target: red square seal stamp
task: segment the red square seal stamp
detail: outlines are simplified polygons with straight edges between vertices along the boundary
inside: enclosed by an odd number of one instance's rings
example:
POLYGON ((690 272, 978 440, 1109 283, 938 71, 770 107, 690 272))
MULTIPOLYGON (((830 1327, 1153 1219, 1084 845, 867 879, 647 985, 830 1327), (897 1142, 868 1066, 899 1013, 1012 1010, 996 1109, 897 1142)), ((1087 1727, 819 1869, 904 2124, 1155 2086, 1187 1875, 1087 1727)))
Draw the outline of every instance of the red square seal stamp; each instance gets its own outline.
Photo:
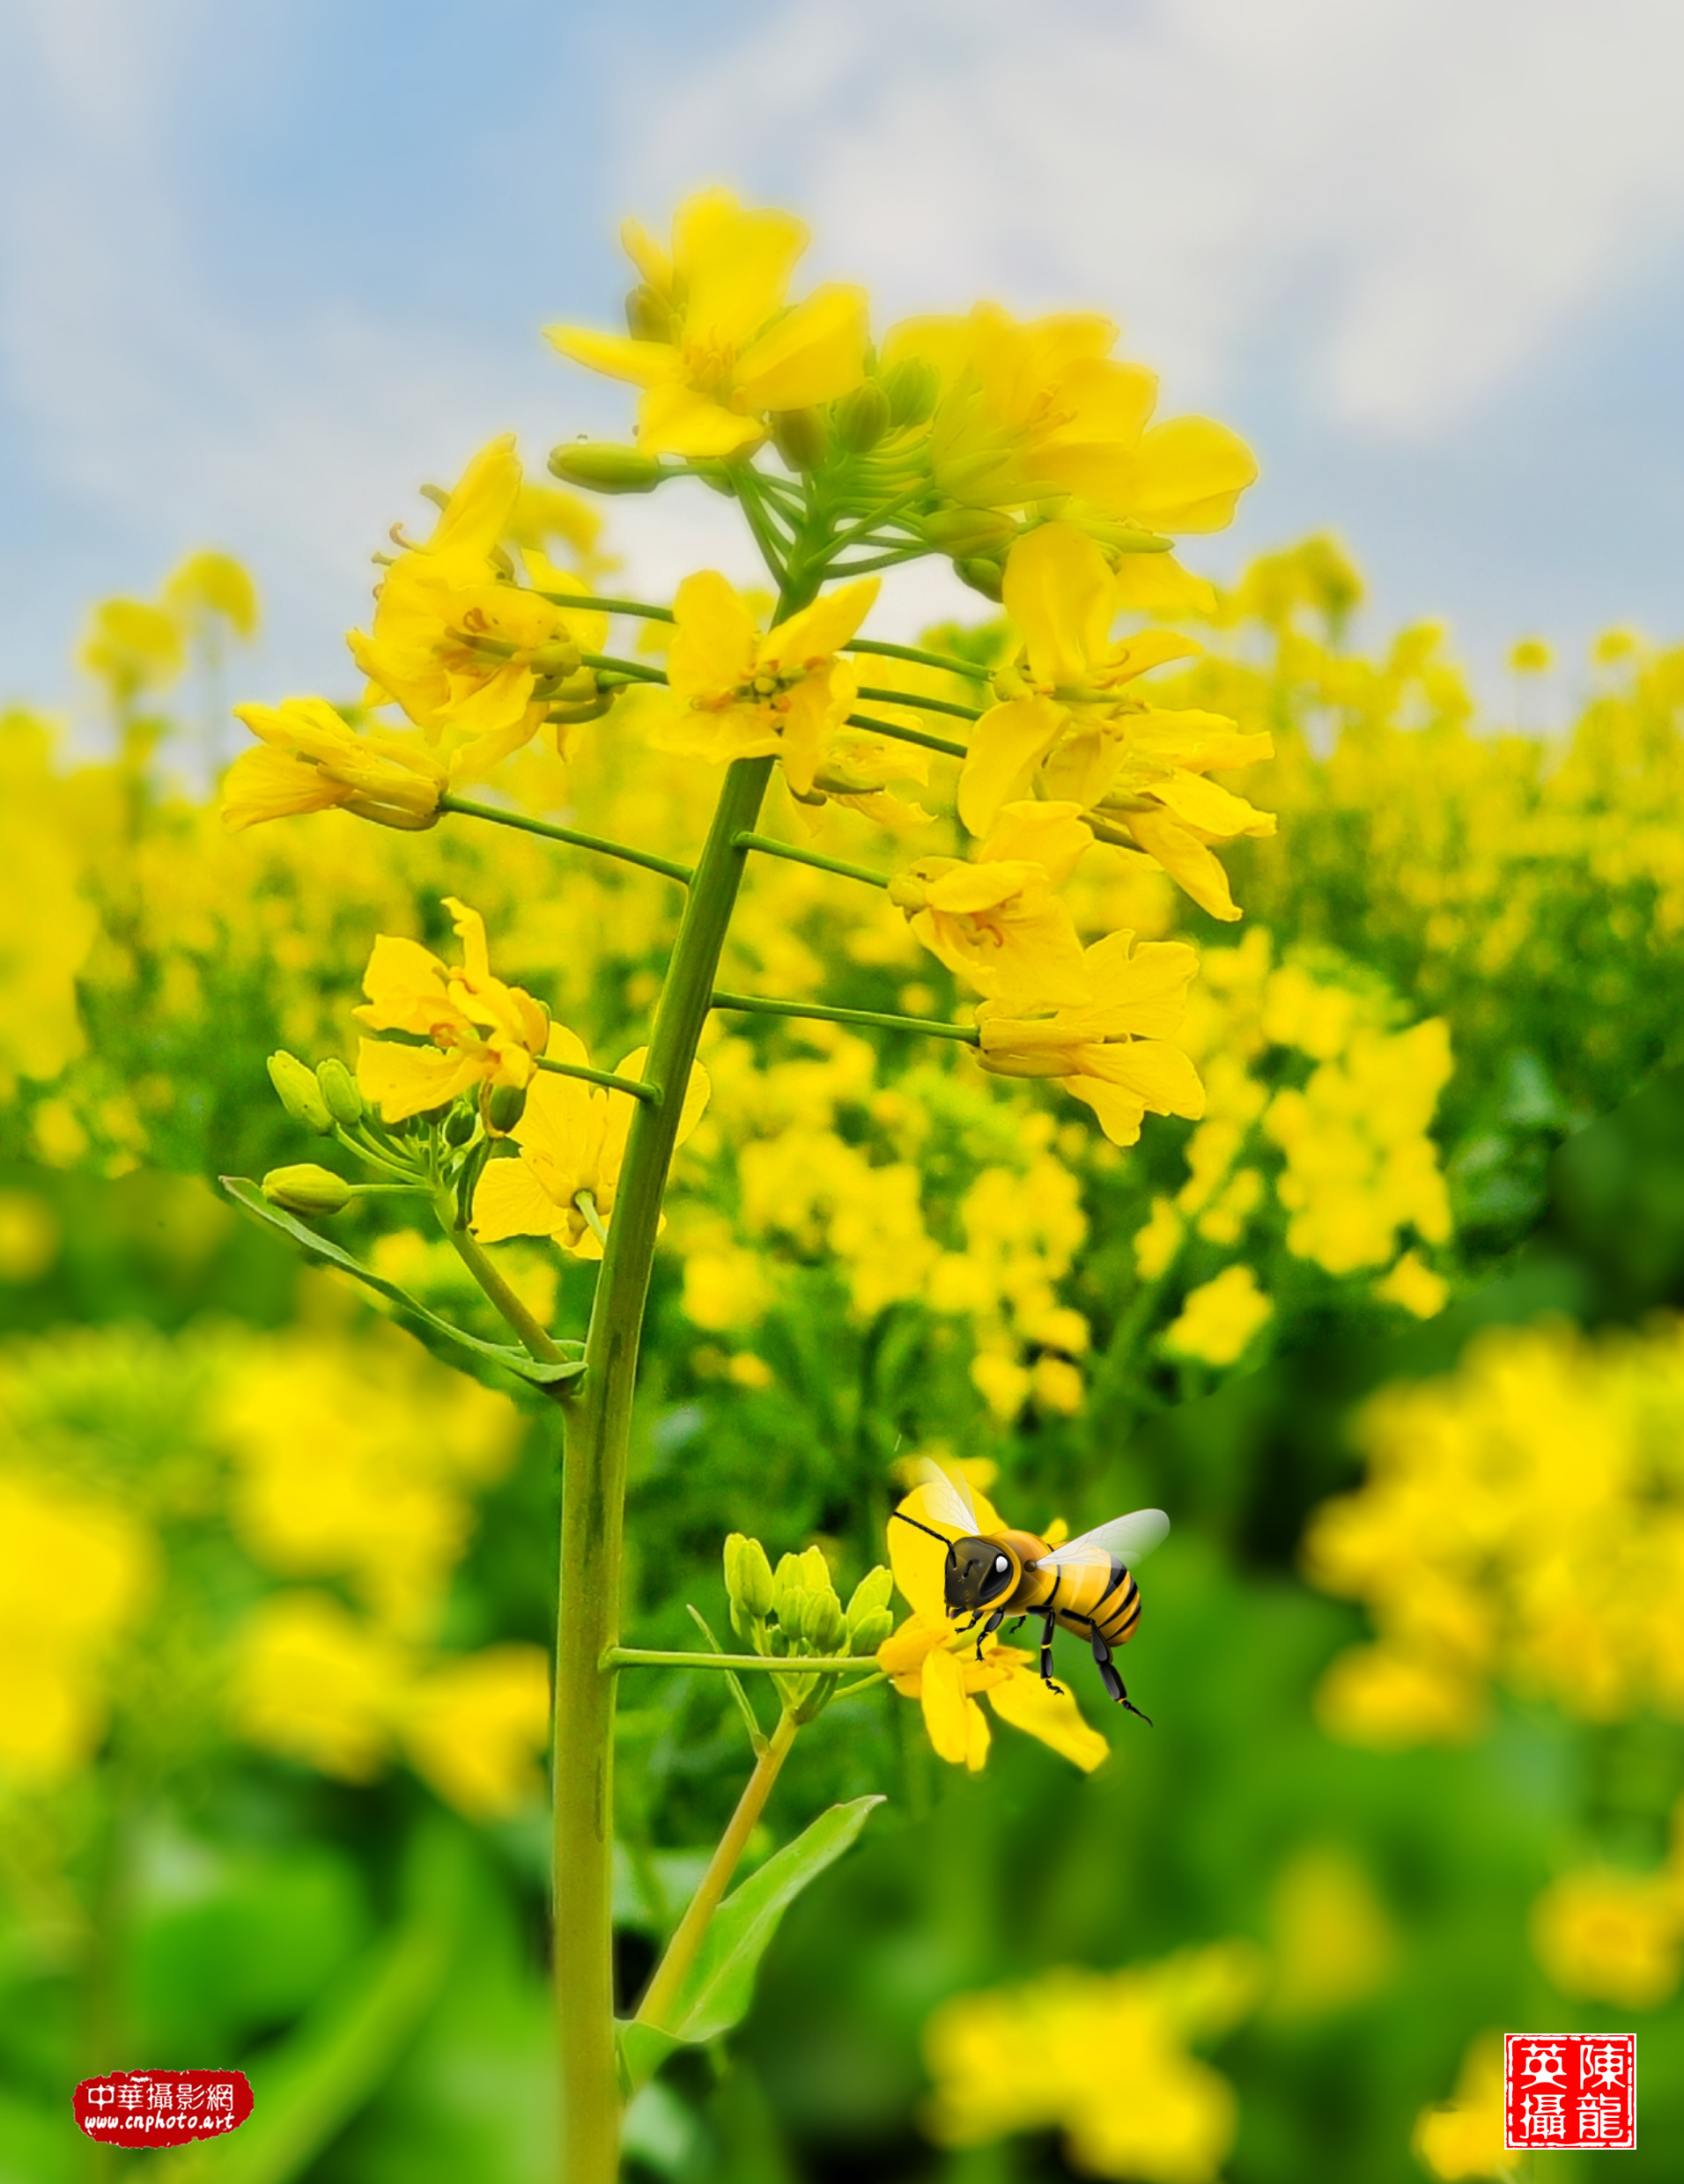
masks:
POLYGON ((1504 2045, 1505 2148, 1510 2150, 1595 2148, 1630 2150, 1635 2146, 1635 2036, 1508 2034, 1504 2045))

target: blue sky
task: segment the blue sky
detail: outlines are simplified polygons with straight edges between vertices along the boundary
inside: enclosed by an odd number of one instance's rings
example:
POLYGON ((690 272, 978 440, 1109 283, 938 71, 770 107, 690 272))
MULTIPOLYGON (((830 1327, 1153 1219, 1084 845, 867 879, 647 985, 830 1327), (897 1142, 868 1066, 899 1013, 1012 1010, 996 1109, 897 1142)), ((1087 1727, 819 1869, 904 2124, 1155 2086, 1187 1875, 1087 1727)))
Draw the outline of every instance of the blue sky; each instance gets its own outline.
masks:
MULTIPOLYGON (((557 319, 615 325, 626 277, 613 236, 624 210, 658 223, 686 188, 713 179, 802 211, 816 231, 809 271, 864 279, 889 319, 990 295, 1023 312, 1075 301, 1108 309, 1163 379, 1163 410, 1208 409, 1245 431, 1265 465, 1239 525, 1201 557, 1218 574, 1259 547, 1332 527, 1370 576, 1374 631, 1421 614, 1444 617, 1496 695, 1506 644, 1538 629, 1571 654, 1611 621, 1684 636, 1684 135, 1676 122, 1684 13, 1668 0, 737 0, 727 6, 365 0, 0 0, 0 697, 78 707, 68 656, 88 600, 105 591, 149 592, 183 550, 218 543, 252 564, 270 610, 262 649, 234 673, 247 694, 350 687, 339 638, 366 611, 372 551, 425 478, 447 480, 484 438, 517 428, 535 470, 557 439, 626 429, 624 393, 561 365, 537 331, 557 319)), ((723 503, 667 495, 613 507, 616 537, 639 580, 658 586, 699 560, 744 567, 723 503)), ((926 571, 893 603, 906 625, 949 604, 947 578, 926 571)))

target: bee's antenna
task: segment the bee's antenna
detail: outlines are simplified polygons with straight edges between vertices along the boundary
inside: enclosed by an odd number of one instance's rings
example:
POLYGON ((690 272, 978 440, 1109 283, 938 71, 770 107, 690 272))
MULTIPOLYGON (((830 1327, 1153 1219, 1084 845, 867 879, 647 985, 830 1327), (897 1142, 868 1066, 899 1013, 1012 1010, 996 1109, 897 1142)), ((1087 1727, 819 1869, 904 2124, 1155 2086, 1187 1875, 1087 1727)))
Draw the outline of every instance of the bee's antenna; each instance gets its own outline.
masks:
POLYGON ((949 1561, 955 1560, 953 1542, 929 1526, 907 1516, 898 1509, 890 1512, 891 1517, 905 1523, 934 1538, 943 1545, 949 1561))

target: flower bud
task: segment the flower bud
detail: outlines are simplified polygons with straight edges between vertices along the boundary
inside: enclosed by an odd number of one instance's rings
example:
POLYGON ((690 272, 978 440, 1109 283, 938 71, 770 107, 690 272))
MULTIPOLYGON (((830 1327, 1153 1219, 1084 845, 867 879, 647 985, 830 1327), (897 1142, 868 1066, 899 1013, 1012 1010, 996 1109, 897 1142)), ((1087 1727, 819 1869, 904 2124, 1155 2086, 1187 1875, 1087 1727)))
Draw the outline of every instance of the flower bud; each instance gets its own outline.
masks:
POLYGON ((524 1113, 528 1094, 524 1087, 505 1082, 491 1087, 482 1096, 482 1111, 487 1127, 493 1134, 506 1135, 516 1126, 524 1113))
POLYGON ((745 1637, 744 1623, 763 1623, 771 1615, 777 1595, 772 1568, 764 1546, 756 1538, 735 1532, 728 1537, 724 1549, 725 1582, 730 1600, 733 1625, 745 1637))
POLYGON ((926 422, 932 413, 941 387, 937 367, 923 359, 907 358, 885 373, 882 383, 889 402, 891 424, 897 428, 926 422))
POLYGON ((1016 536, 1016 527, 1012 519, 993 509, 956 506, 939 510, 922 519, 921 528, 928 542, 958 560, 986 555, 1008 545, 1016 536))
POLYGON ((459 1106, 452 1109, 443 1125, 443 1134, 447 1144, 455 1149, 467 1144, 475 1133, 476 1118, 471 1110, 459 1106))
POLYGON ((862 1656, 874 1655, 894 1629, 894 1614, 887 1606, 872 1610, 856 1624, 850 1620, 848 1628, 851 1652, 862 1656))
POLYGON ((531 664, 536 673, 543 678, 566 678, 574 675, 580 668, 580 651, 578 646, 566 639, 556 639, 535 651, 531 656, 531 664))
POLYGON ((803 1602, 801 1634, 811 1651, 823 1656, 834 1655, 844 1643, 847 1627, 837 1595, 827 1588, 824 1592, 809 1592, 803 1602))
POLYGON ((816 469, 824 460, 829 435, 824 413, 816 406, 776 412, 771 419, 772 442, 779 456, 791 469, 803 471, 816 469))
POLYGON ((552 475, 565 482, 605 494, 644 493, 653 491, 668 473, 661 462, 630 446, 611 443, 564 443, 552 449, 548 466, 552 475))
POLYGON ((868 453, 883 438, 890 423, 890 401, 880 382, 868 379, 835 405, 832 414, 835 435, 839 447, 851 454, 868 453))
POLYGON ((798 1561, 803 1574, 801 1581, 809 1590, 833 1590, 830 1564, 821 1547, 815 1543, 804 1550, 798 1561))
POLYGON ((274 1088, 290 1117, 321 1135, 332 1131, 334 1118, 318 1085, 316 1074, 291 1053, 281 1050, 269 1058, 267 1066, 274 1088))
POLYGON ((956 573, 964 584, 992 602, 1000 603, 1003 596, 1003 568, 1000 562, 979 557, 956 560, 954 564, 956 573))
POLYGON ((265 1174, 261 1187, 265 1199, 286 1211, 301 1215, 327 1216, 343 1211, 356 1193, 340 1177, 316 1164, 306 1163, 281 1168, 265 1174))
POLYGON ((315 1074, 321 1094, 334 1120, 345 1128, 351 1128, 361 1121, 365 1111, 365 1102, 356 1081, 343 1062, 336 1058, 329 1058, 318 1065, 315 1074))
POLYGON ((674 331, 673 313, 670 303, 647 284, 639 283, 625 297, 625 315, 630 336, 636 340, 670 343, 674 331))
POLYGON ((846 1618, 851 1634, 854 1634, 868 1620, 888 1608, 893 1588, 892 1572, 886 1566, 876 1566, 857 1585, 847 1605, 846 1618))

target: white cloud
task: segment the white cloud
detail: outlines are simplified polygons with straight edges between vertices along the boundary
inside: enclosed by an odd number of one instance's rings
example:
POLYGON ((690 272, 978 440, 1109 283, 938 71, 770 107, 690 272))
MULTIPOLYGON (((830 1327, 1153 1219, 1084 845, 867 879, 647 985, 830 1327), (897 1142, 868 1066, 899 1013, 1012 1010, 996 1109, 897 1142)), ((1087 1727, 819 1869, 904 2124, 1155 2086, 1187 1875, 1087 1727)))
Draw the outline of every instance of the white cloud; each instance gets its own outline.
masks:
POLYGON ((735 51, 653 90, 645 72, 626 122, 628 183, 643 200, 717 171, 784 193, 814 216, 827 259, 863 273, 896 311, 1000 291, 1023 306, 1082 299, 1116 311, 1183 400, 1215 401, 1247 378, 1261 352, 1283 358, 1304 398, 1361 428, 1429 436, 1536 359, 1568 323, 1618 295, 1684 233, 1684 141, 1674 94, 1684 69, 1684 11, 1669 0, 1042 0, 1031 13, 1012 0, 802 0, 757 19, 735 51))

